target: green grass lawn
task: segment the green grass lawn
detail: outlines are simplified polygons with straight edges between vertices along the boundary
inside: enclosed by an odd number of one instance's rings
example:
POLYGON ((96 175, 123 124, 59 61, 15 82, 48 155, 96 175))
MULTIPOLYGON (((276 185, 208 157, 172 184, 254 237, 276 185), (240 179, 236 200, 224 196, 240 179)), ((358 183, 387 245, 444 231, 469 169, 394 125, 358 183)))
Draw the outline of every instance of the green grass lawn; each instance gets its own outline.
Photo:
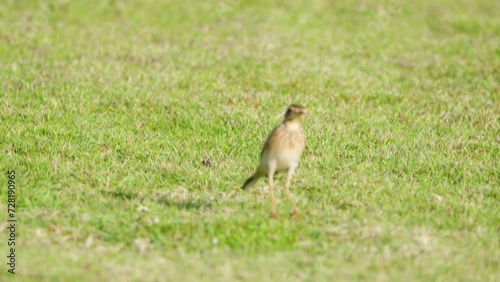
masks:
POLYGON ((500 281, 500 1, 398 1, 353 0, 341 1, 153 1, 39 1, 1 1, 0 6, 1 147, 0 280, 46 281, 500 281), (304 126, 309 142, 290 187, 304 220, 289 219, 291 207, 283 192, 284 176, 276 179, 279 220, 270 220, 270 203, 264 179, 248 192, 239 188, 256 167, 263 142, 291 102, 305 105, 309 113, 304 126), (7 272, 7 170, 16 170, 17 200, 16 275, 7 272))

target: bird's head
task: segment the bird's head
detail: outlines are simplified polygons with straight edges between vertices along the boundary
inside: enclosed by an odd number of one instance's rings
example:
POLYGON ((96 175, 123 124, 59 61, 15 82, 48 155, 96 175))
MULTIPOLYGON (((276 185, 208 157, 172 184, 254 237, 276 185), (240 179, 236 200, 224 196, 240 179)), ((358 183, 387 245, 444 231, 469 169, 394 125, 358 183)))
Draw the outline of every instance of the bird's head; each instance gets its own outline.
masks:
POLYGON ((305 115, 307 114, 307 112, 306 108, 300 105, 295 104, 291 104, 293 105, 290 105, 286 112, 284 116, 284 120, 287 122, 297 122, 302 123, 305 115))

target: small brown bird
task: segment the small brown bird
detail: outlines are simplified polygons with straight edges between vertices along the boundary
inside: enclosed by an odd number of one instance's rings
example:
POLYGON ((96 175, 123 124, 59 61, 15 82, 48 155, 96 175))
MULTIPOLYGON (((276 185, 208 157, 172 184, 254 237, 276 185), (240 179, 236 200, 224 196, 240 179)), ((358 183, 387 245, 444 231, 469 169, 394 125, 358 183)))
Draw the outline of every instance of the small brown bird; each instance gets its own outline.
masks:
POLYGON ((269 183, 269 190, 272 206, 272 218, 278 218, 274 196, 274 177, 276 173, 287 171, 285 187, 285 191, 293 207, 293 211, 292 216, 300 217, 300 215, 290 193, 289 188, 292 176, 297 166, 301 156, 305 148, 306 141, 302 126, 303 120, 307 112, 305 107, 296 104, 292 104, 285 113, 283 122, 271 132, 265 143, 261 152, 261 157, 260 164, 256 171, 244 184, 242 188, 247 189, 254 185, 260 177, 267 176, 269 183))

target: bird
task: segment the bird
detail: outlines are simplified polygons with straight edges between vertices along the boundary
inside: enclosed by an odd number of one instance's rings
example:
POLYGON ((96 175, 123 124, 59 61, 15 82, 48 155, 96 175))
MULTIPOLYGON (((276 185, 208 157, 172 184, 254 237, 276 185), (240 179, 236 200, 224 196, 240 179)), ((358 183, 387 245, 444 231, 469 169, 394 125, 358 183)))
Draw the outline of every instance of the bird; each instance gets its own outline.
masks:
POLYGON ((293 207, 292 217, 302 218, 292 197, 289 189, 292 176, 306 147, 306 138, 303 129, 304 118, 307 113, 307 109, 303 106, 296 104, 291 104, 284 115, 282 123, 275 128, 270 134, 265 142, 260 155, 260 162, 258 167, 253 175, 247 179, 242 187, 245 190, 253 186, 262 177, 268 177, 269 193, 272 207, 271 214, 271 218, 278 218, 274 195, 274 176, 278 173, 283 172, 287 172, 285 187, 286 194, 293 207))

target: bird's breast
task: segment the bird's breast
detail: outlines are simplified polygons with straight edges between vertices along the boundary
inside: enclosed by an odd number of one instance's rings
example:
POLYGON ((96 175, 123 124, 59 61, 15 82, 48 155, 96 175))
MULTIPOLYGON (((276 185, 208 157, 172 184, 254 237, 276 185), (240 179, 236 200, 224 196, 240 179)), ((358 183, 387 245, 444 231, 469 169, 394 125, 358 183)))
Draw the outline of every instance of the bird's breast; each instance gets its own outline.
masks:
POLYGON ((270 162, 275 162, 277 171, 284 170, 288 169, 291 164, 298 164, 299 160, 305 148, 305 138, 301 132, 287 132, 278 137, 277 140, 273 140, 272 144, 264 153, 262 157, 262 161, 261 165, 268 167, 270 162))

